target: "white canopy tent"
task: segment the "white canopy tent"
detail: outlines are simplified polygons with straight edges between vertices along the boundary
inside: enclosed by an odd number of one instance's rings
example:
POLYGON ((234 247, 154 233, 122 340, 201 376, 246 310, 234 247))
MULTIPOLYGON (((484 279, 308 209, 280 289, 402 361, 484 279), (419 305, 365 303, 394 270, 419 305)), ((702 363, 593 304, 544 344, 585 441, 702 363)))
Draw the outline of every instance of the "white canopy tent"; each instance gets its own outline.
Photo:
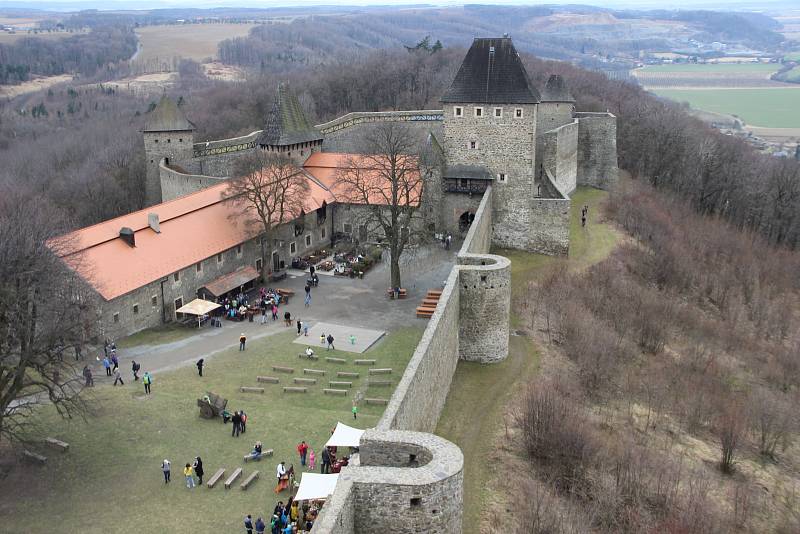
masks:
POLYGON ((338 422, 334 432, 325 445, 325 447, 341 446, 344 447, 359 447, 360 439, 365 430, 353 428, 340 422, 338 422))
POLYGON ((203 316, 220 307, 222 305, 202 299, 195 299, 178 309, 176 313, 188 314, 197 316, 198 326, 200 325, 203 316))
POLYGON ((310 473, 306 472, 301 475, 301 479, 299 487, 294 499, 296 501, 321 499, 322 500, 327 499, 333 492, 338 479, 339 474, 324 474, 310 473))

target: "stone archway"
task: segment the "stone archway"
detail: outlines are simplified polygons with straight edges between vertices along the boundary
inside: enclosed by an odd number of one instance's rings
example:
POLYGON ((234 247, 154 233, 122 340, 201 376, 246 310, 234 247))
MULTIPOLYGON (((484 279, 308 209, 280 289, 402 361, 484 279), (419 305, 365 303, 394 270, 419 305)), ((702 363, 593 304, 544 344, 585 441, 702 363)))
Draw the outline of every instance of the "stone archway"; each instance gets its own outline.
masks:
POLYGON ((475 216, 475 213, 470 211, 464 211, 459 217, 459 232, 466 232, 474 220, 475 216))

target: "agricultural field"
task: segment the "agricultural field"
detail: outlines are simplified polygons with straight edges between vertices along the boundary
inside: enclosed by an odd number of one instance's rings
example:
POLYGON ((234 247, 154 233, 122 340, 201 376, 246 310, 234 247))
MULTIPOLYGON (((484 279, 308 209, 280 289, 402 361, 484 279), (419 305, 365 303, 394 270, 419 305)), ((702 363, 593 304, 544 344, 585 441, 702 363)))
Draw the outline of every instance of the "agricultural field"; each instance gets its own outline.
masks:
POLYGON ((770 81, 770 76, 779 70, 780 65, 769 63, 721 63, 719 64, 676 64, 647 66, 633 71, 634 76, 638 79, 639 83, 649 89, 662 88, 678 89, 683 88, 744 88, 782 86, 781 82, 770 81))
POLYGON ((720 88, 675 90, 660 88, 652 89, 656 94, 680 102, 688 102, 693 108, 731 115, 736 115, 749 125, 776 128, 800 128, 800 87, 787 87, 777 88, 747 89, 720 88))
POLYGON ((178 57, 202 61, 207 58, 216 58, 218 43, 229 38, 246 36, 254 25, 250 24, 240 24, 226 23, 224 24, 206 24, 170 25, 150 26, 137 29, 136 32, 140 40, 141 48, 136 57, 136 61, 147 62, 153 60, 163 61, 178 57))
POLYGON ((12 44, 24 38, 33 38, 49 40, 58 40, 66 38, 76 34, 76 32, 59 31, 47 32, 40 32, 36 33, 24 31, 20 31, 15 33, 0 32, 0 44, 12 44))

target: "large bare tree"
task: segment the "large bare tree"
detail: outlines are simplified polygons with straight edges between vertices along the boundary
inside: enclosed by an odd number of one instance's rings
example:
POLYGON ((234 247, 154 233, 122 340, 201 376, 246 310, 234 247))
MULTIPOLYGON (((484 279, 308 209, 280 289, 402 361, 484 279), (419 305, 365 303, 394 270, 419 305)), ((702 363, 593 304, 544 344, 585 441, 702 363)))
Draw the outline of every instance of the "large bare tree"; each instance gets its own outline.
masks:
MULTIPOLYGON (((47 207, 40 197, 23 194, 0 186, 0 439, 27 439, 35 420, 37 406, 49 403, 65 418, 83 414, 86 406, 81 397, 83 379, 76 366, 81 366, 75 349, 83 346, 93 338, 97 318, 95 302, 88 289, 75 272, 58 257, 68 255, 72 244, 70 240, 56 236, 64 231, 51 207, 47 207)), ((71 266, 79 267, 80 258, 70 258, 71 266)))
POLYGON ((401 287, 400 259, 408 244, 418 237, 421 226, 422 214, 419 209, 425 190, 427 171, 421 168, 420 147, 409 128, 401 123, 388 122, 378 125, 365 139, 365 152, 363 156, 350 156, 336 174, 338 201, 365 205, 368 209, 368 218, 365 222, 370 236, 386 238, 390 254, 390 267, 391 287, 401 287))
POLYGON ((258 151, 236 163, 234 177, 224 195, 235 205, 241 208, 246 217, 246 224, 258 227, 264 237, 261 241, 262 269, 262 278, 267 281, 268 259, 271 255, 274 231, 278 226, 292 221, 302 216, 305 197, 310 189, 304 173, 286 157, 278 154, 258 151))

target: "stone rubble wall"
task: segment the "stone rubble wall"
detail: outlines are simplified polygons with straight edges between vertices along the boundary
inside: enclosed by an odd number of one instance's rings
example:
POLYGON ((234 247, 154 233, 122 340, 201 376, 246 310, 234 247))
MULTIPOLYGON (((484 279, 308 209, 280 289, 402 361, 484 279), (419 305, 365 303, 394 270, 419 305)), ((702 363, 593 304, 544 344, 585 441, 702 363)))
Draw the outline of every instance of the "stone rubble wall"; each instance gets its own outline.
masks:
POLYGON ((162 202, 166 202, 174 199, 218 184, 226 179, 205 175, 189 174, 185 174, 168 167, 162 162, 159 166, 162 202))
POLYGON ((328 152, 361 153, 367 150, 367 139, 384 123, 391 122, 404 124, 420 144, 425 143, 430 133, 440 137, 442 130, 442 110, 418 110, 416 111, 370 112, 360 112, 350 113, 326 123, 315 126, 324 136, 323 151, 328 152))
POLYGON ((616 117, 610 113, 601 113, 579 112, 575 114, 579 124, 577 166, 577 184, 602 189, 610 189, 618 180, 617 142, 616 117))
POLYGON ((567 255, 569 250, 570 206, 571 202, 570 198, 533 198, 531 211, 533 219, 530 237, 530 249, 535 252, 550 255, 567 255))

